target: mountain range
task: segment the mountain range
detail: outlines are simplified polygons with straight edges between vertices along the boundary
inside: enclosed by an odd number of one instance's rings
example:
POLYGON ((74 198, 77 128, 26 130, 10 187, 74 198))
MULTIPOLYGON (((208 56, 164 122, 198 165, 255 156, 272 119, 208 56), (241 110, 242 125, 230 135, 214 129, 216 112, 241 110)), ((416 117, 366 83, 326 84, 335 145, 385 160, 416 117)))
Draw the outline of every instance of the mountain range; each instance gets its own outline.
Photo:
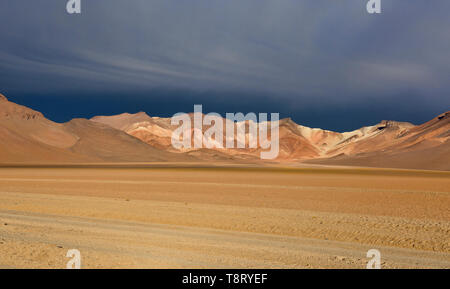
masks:
POLYGON ((450 170, 450 111, 444 113, 421 125, 414 125, 410 123, 384 120, 377 124, 342 133, 299 125, 289 118, 280 120, 279 125, 280 148, 278 157, 272 161, 263 161, 259 159, 260 149, 189 149, 177 150, 171 144, 172 133, 177 127, 171 125, 170 118, 151 117, 144 112, 133 114, 126 113, 110 116, 96 116, 90 119, 74 119, 65 123, 57 123, 45 118, 43 114, 27 107, 10 102, 6 97, 0 94, 0 163, 72 163, 137 162, 208 162, 215 161, 237 163, 278 163, 287 164, 306 163, 315 164, 445 170, 450 170))

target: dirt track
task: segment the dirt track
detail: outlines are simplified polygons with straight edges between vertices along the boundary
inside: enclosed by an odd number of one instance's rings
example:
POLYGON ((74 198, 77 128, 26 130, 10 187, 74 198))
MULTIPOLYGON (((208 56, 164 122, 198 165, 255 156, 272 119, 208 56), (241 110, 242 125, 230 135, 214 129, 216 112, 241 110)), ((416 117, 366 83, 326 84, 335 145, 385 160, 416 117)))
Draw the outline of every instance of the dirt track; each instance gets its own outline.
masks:
POLYGON ((82 252, 82 267, 109 268, 135 267, 161 268, 364 268, 367 261, 366 252, 372 248, 380 249, 384 268, 427 267, 450 268, 450 174, 409 171, 377 170, 319 170, 297 169, 286 170, 266 169, 154 169, 108 168, 85 169, 5 168, 0 170, 0 268, 63 268, 68 260, 65 256, 68 249, 76 248, 82 252))

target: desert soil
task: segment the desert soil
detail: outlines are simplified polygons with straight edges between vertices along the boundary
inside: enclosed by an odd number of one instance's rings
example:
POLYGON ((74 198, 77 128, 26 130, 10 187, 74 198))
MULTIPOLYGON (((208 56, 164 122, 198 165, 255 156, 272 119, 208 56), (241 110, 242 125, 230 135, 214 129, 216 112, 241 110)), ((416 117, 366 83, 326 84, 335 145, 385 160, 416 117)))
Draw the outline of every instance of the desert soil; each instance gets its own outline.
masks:
POLYGON ((304 168, 135 168, 128 167, 102 168, 34 168, 0 167, 0 268, 65 268, 68 261, 66 254, 68 249, 79 249, 82 257, 82 268, 365 268, 369 259, 365 254, 372 248, 381 251, 382 268, 450 268, 450 172, 372 169, 304 168))

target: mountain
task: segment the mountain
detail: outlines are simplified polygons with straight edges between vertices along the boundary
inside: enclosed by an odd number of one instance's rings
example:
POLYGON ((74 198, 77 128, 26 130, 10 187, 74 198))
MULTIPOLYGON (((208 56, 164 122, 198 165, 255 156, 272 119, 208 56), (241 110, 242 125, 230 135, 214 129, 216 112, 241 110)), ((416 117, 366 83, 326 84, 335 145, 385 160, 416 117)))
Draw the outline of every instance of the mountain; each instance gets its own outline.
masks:
MULTIPOLYGON (((179 126, 172 126, 170 118, 151 117, 141 112, 136 114, 123 114, 111 116, 97 116, 92 118, 91 121, 102 123, 121 130, 155 147, 173 152, 181 152, 172 147, 171 140, 172 132, 179 126)), ((296 131, 293 122, 286 120, 280 120, 280 151, 278 160, 288 160, 292 161, 305 159, 319 156, 319 152, 312 144, 296 131)), ((192 148, 183 150, 182 151, 190 155, 195 155, 201 158, 203 156, 209 159, 214 159, 213 155, 222 160, 259 160, 261 148, 245 148, 201 149, 192 148)), ((224 135, 222 140, 226 139, 225 130, 226 120, 222 118, 224 135)), ((191 139, 194 140, 194 126, 192 122, 191 127, 191 139)), ((246 136, 247 142, 249 135, 248 130, 249 122, 245 123, 247 133, 246 136)), ((204 133, 210 126, 203 126, 204 133)), ((240 124, 235 123, 235 128, 240 124)), ((237 136, 234 139, 237 144, 237 136)))
MULTIPOLYGON (((105 162, 173 162, 212 161, 246 163, 261 163, 260 155, 262 148, 227 148, 175 149, 171 143, 171 135, 178 126, 172 126, 170 118, 151 117, 144 112, 133 114, 126 113, 110 116, 97 116, 90 119, 74 119, 66 123, 56 123, 46 118, 42 113, 9 101, 6 97, 0 94, 0 163, 82 163, 105 162)), ((265 162, 272 162, 288 164, 309 163, 316 164, 429 169, 450 170, 450 112, 446 112, 421 125, 415 125, 405 122, 385 121, 349 132, 342 133, 299 125, 289 118, 279 120, 279 153, 277 159, 265 162)), ((251 121, 237 123, 233 122, 234 127, 246 127, 246 145, 252 136, 247 129, 252 125, 251 121)), ((193 140, 194 128, 191 122, 191 135, 193 140)), ((231 122, 222 118, 224 125, 231 122)), ((209 126, 203 126, 203 132, 207 131, 209 126)), ((269 132, 273 123, 268 121, 269 132)), ((238 142, 235 135, 234 142, 238 142)))
MULTIPOLYGON (((305 162, 323 164, 415 168, 438 169, 450 170, 449 133, 450 135, 449 111, 424 124, 416 126, 411 123, 385 120, 375 125, 364 127, 353 131, 341 133, 299 125, 288 118, 279 121, 280 151, 276 161, 286 163, 305 162)), ((97 116, 90 120, 102 123, 121 130, 155 147, 165 150, 174 152, 178 151, 171 146, 171 135, 176 126, 171 126, 169 118, 150 117, 144 111, 136 114, 123 114, 112 116, 97 116)), ((240 159, 257 160, 262 149, 198 149, 192 148, 184 151, 201 159, 228 159, 233 160, 240 159)), ((203 126, 203 133, 209 127, 203 126)), ((190 130, 193 139, 194 130, 190 130)), ((223 124, 227 121, 222 118, 223 124)), ((249 125, 247 120, 245 127, 249 125)), ((247 142, 249 136, 247 130, 247 142)), ((223 139, 227 138, 224 134, 223 139)))
POLYGON ((154 147, 169 151, 177 151, 172 149, 171 140, 172 131, 176 128, 171 126, 169 118, 150 117, 144 112, 140 112, 135 114, 124 113, 119 115, 111 116, 98 116, 91 118, 91 121, 104 124, 125 132, 130 135, 135 137, 154 147))
POLYGON ((89 159, 76 155, 68 149, 78 141, 77 136, 65 130, 64 125, 55 123, 45 118, 41 113, 28 108, 8 101, 5 96, 1 95, 0 98, 0 161, 4 163, 7 162, 51 162, 74 161, 86 161, 89 159))
POLYGON ((0 95, 0 163, 59 163, 110 162, 161 161, 193 161, 192 157, 168 152, 155 148, 120 130, 95 122, 85 119, 75 119, 63 124, 53 122, 44 117, 41 113, 26 107, 8 101, 5 96, 0 95))
POLYGON ((418 126, 393 122, 383 122, 378 126, 374 127, 381 132, 374 133, 369 137, 356 142, 350 146, 351 150, 346 150, 345 146, 335 152, 334 157, 312 160, 307 162, 321 164, 363 166, 404 168, 450 170, 450 112, 446 112, 428 122, 418 126), (341 154, 337 154, 342 151, 346 151, 341 154))

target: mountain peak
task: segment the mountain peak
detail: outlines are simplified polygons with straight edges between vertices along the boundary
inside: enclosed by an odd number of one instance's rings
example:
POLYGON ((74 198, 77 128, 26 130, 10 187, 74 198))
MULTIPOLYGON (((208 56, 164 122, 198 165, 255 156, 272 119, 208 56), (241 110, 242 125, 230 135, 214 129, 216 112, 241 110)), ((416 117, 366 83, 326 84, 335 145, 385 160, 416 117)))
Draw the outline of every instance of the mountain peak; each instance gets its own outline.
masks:
POLYGON ((146 115, 148 116, 146 112, 142 111, 138 111, 140 112, 132 113, 126 112, 116 115, 108 116, 111 117, 127 117, 138 116, 142 116, 146 115))
POLYGON ((8 100, 4 95, 0 94, 0 103, 2 103, 2 105, 0 105, 0 118, 29 120, 40 119, 44 118, 44 116, 39 112, 24 106, 11 102, 8 101, 8 100))
POLYGON ((141 111, 136 113, 128 113, 128 112, 116 115, 106 116, 96 116, 90 119, 93 121, 103 123, 120 130, 125 130, 131 125, 138 122, 150 121, 153 119, 145 112, 141 111))
POLYGON ((437 117, 439 120, 446 119, 450 117, 450 111, 448 111, 442 114, 437 117))
POLYGON ((395 121, 389 120, 383 120, 377 125, 379 130, 382 130, 386 128, 406 128, 413 127, 414 125, 410 123, 406 122, 395 121))

